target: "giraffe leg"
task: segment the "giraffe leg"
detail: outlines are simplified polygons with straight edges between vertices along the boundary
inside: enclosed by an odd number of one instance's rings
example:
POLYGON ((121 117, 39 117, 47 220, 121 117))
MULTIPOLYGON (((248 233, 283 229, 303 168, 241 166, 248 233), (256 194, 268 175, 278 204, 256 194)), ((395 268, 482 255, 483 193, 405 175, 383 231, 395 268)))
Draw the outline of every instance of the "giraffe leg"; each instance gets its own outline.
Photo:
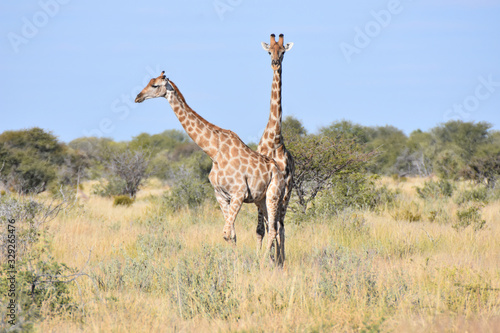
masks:
POLYGON ((232 241, 235 246, 236 242, 236 234, 234 224, 236 217, 243 203, 243 199, 242 195, 237 197, 233 197, 230 202, 227 213, 226 220, 223 230, 223 236, 226 241, 232 241))
POLYGON ((276 254, 279 266, 282 266, 285 260, 285 232, 284 221, 288 205, 292 194, 292 189, 290 185, 285 188, 285 193, 281 202, 279 209, 280 214, 279 219, 277 235, 277 252, 276 254))
POLYGON ((280 203, 282 196, 281 194, 282 192, 283 179, 280 173, 277 173, 271 182, 267 191, 266 196, 266 204, 268 216, 268 240, 266 252, 266 256, 271 254, 271 260, 273 260, 271 253, 272 253, 272 248, 276 239, 277 234, 277 230, 279 222, 280 212, 280 203))
POLYGON ((257 250, 260 250, 262 247, 262 241, 266 231, 267 217, 267 213, 265 205, 258 205, 258 224, 256 229, 257 239, 257 250))
POLYGON ((283 198, 281 202, 280 209, 280 215, 278 227, 277 240, 278 245, 276 249, 280 251, 277 254, 278 265, 282 266, 285 260, 285 232, 284 221, 288 205, 292 195, 293 185, 293 176, 295 168, 293 158, 291 156, 287 156, 287 168, 285 178, 284 180, 285 184, 285 188, 283 198))
POLYGON ((227 220, 228 213, 229 209, 229 201, 225 198, 217 191, 215 191, 215 196, 218 202, 222 212, 225 220, 227 220))
POLYGON ((284 225, 282 221, 282 206, 280 203, 280 207, 278 209, 279 215, 280 215, 276 224, 277 225, 276 244, 276 255, 277 265, 281 267, 282 267, 285 259, 285 230, 284 225))

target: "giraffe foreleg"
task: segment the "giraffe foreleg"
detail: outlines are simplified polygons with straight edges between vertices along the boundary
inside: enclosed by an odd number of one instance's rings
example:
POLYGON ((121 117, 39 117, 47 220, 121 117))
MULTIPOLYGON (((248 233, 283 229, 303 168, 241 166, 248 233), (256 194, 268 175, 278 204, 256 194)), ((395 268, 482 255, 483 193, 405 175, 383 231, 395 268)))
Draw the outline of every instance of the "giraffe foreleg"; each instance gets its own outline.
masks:
POLYGON ((282 175, 278 171, 273 179, 267 191, 266 196, 266 203, 268 219, 268 241, 266 251, 266 256, 271 254, 271 260, 273 260, 272 255, 272 249, 277 236, 278 226, 280 219, 280 209, 282 196, 282 192, 284 184, 282 175))
POLYGON ((226 219, 226 222, 223 229, 223 238, 227 241, 232 241, 235 246, 236 243, 236 234, 234 224, 236 217, 238 213, 241 208, 243 201, 243 197, 233 197, 230 202, 226 219))

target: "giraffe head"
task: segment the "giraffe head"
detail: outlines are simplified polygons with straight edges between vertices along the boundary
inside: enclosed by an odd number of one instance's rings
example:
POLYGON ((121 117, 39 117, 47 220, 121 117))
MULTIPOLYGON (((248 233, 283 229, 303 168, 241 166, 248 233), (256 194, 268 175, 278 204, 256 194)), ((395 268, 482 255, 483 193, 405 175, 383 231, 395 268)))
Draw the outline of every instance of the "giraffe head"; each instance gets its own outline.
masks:
POLYGON ((274 33, 270 35, 270 45, 262 41, 262 47, 270 54, 272 62, 271 61, 271 66, 274 71, 280 70, 283 57, 285 52, 291 50, 293 43, 284 44, 284 35, 280 33, 278 42, 276 42, 274 33))
POLYGON ((151 79, 147 85, 137 96, 135 100, 136 103, 140 103, 147 99, 161 97, 165 97, 168 91, 172 91, 174 89, 170 83, 168 78, 164 75, 165 71, 161 71, 163 72, 156 78, 151 79))

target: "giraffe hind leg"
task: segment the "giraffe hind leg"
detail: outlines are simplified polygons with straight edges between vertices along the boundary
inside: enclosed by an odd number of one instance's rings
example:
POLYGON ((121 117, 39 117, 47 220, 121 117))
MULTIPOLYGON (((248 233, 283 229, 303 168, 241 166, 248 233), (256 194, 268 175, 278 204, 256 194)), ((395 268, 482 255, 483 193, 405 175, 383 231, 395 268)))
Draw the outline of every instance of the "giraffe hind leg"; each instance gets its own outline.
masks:
POLYGON ((258 206, 258 224, 256 229, 257 241, 257 250, 260 250, 262 247, 262 243, 264 235, 265 236, 267 224, 267 213, 265 205, 261 206, 258 206))

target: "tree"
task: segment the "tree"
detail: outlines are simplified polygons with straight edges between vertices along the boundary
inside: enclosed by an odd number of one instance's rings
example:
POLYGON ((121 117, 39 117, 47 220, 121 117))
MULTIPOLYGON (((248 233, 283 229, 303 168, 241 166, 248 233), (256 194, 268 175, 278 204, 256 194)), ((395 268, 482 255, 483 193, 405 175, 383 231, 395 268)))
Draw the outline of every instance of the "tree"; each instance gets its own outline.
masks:
POLYGON ((495 154, 497 155, 493 155, 482 157, 475 157, 461 170, 460 175, 466 179, 471 180, 478 184, 485 184, 489 188, 495 188, 496 183, 500 176, 500 154, 495 154))
POLYGON ((191 142, 191 140, 187 134, 178 130, 168 130, 158 134, 151 135, 146 133, 143 133, 135 137, 130 141, 129 146, 130 148, 135 150, 139 149, 150 152, 153 157, 158 153, 165 150, 170 151, 174 150, 179 145, 191 142))
POLYGON ((145 179, 149 176, 148 169, 150 159, 150 155, 140 150, 134 151, 126 150, 119 153, 114 153, 111 157, 108 166, 112 174, 112 178, 109 182, 114 182, 119 181, 118 190, 119 194, 128 195, 132 198, 135 198, 137 192, 145 179))
POLYGON ((31 192, 36 193, 44 192, 48 185, 56 179, 56 171, 58 167, 64 163, 67 146, 58 142, 57 138, 49 132, 36 127, 28 130, 12 131, 6 131, 0 135, 0 165, 2 168, 1 180, 5 186, 14 190, 19 193, 26 194, 31 192))
POLYGON ((321 135, 295 135, 288 138, 287 147, 291 152, 295 161, 294 190, 298 198, 298 203, 303 213, 305 213, 308 205, 317 196, 320 191, 333 185, 332 180, 335 175, 346 175, 360 170, 365 164, 374 154, 373 152, 365 153, 360 145, 353 139, 345 139, 342 137, 333 138, 329 136, 321 135))
POLYGON ((355 124, 347 120, 343 120, 334 122, 328 126, 320 128, 320 134, 332 137, 336 137, 341 136, 346 139, 353 139, 360 143, 367 143, 369 140, 367 130, 365 127, 358 124, 355 124))
POLYGON ((282 132, 285 139, 285 140, 290 139, 297 136, 299 137, 307 134, 307 130, 305 128, 299 120, 292 116, 287 116, 282 122, 282 132))
POLYGON ((444 150, 451 150, 458 154, 463 160, 470 159, 475 154, 477 150, 482 144, 487 143, 489 139, 488 130, 493 126, 486 122, 480 122, 476 123, 472 122, 465 122, 458 120, 450 121, 434 128, 430 132, 434 137, 438 146, 444 150))
POLYGON ((405 149, 407 141, 406 135, 400 130, 392 126, 379 126, 374 128, 370 127, 365 128, 368 137, 368 141, 365 147, 365 151, 368 152, 376 150, 378 153, 373 162, 369 164, 368 168, 371 172, 381 174, 388 174, 392 171, 397 159, 405 149))

